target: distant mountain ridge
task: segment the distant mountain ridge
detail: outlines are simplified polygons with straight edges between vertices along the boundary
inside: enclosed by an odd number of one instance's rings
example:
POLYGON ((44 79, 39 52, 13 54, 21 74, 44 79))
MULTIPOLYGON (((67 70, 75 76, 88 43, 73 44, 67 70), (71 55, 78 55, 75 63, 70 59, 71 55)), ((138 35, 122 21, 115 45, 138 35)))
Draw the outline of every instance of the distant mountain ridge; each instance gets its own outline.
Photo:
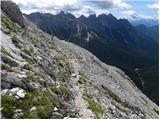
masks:
POLYGON ((159 25, 159 20, 157 19, 140 19, 138 20, 130 20, 131 24, 133 24, 135 26, 143 24, 148 27, 155 26, 159 25))
POLYGON ((60 14, 54 15, 46 13, 32 13, 29 15, 25 15, 29 20, 36 24, 44 31, 52 35, 54 35, 60 38, 73 43, 82 47, 88 50, 98 57, 99 59, 108 64, 114 65, 124 70, 134 81, 138 87, 154 101, 158 104, 158 84, 153 84, 155 85, 153 90, 152 82, 158 83, 158 68, 157 68, 159 60, 158 59, 158 43, 154 41, 151 37, 147 37, 143 32, 140 33, 128 20, 124 19, 118 19, 111 14, 103 14, 96 17, 96 15, 91 15, 88 17, 83 16, 83 15, 78 18, 74 17, 73 15, 69 13, 66 14, 63 12, 58 13, 60 14), (155 74, 151 78, 147 77, 145 73, 149 70, 151 74, 155 74), (138 67, 140 74, 143 77, 139 77, 139 73, 135 72, 138 67), (143 80, 140 79, 143 78, 143 80), (154 72, 153 70, 154 67, 154 72), (156 75, 155 73, 156 70, 156 75))

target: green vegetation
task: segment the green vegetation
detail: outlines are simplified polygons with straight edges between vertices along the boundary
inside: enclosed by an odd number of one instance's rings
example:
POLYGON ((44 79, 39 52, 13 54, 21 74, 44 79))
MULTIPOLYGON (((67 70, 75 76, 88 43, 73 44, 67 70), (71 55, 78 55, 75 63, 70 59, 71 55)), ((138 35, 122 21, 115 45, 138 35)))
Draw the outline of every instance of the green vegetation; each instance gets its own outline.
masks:
POLYGON ((159 110, 154 108, 153 110, 159 115, 159 110))
POLYGON ((126 113, 126 109, 122 106, 116 106, 120 111, 126 113))
POLYGON ((15 36, 14 36, 10 39, 12 39, 12 41, 16 47, 21 48, 21 45, 18 43, 20 42, 18 38, 15 36))
POLYGON ((32 66, 33 62, 32 59, 27 58, 26 60, 30 66, 31 64, 32 66))
POLYGON ((23 48, 21 49, 23 53, 24 52, 26 54, 31 56, 31 54, 33 51, 33 49, 29 48, 23 48))
POLYGON ((100 104, 95 101, 92 97, 92 96, 87 94, 84 98, 88 103, 89 105, 89 109, 90 109, 96 114, 97 118, 100 118, 98 117, 104 113, 104 111, 100 104))
POLYGON ((116 101, 119 103, 121 103, 121 99, 118 97, 120 96, 118 96, 105 86, 103 85, 102 84, 102 88, 107 91, 110 96, 116 101))
POLYGON ((15 108, 16 109, 21 109, 23 114, 17 117, 20 118, 49 118, 49 117, 53 111, 55 105, 53 96, 52 95, 49 91, 50 90, 44 90, 40 92, 28 92, 25 97, 26 98, 20 99, 15 99, 14 97, 8 96, 2 96, 2 108, 3 106, 2 112, 6 118, 13 118, 15 108), (37 108, 36 112, 32 112, 29 110, 33 107, 35 107, 37 108))
POLYGON ((38 83, 42 81, 39 81, 43 78, 42 77, 35 74, 36 73, 31 72, 29 74, 28 72, 26 79, 25 77, 24 82, 37 82, 38 83))
POLYGON ((1 48, 1 53, 2 53, 7 56, 12 57, 12 55, 7 51, 3 48, 1 48))
POLYGON ((26 35, 26 32, 24 30, 21 35, 24 36, 26 35))
POLYGON ((64 59, 64 55, 63 57, 61 56, 62 57, 55 56, 53 59, 53 64, 56 64, 58 66, 63 67, 66 71, 71 72, 72 72, 73 68, 70 66, 69 62, 68 62, 64 59))
POLYGON ((50 89, 55 93, 59 95, 67 95, 71 92, 70 91, 68 88, 61 84, 60 87, 54 87, 50 89))
POLYGON ((16 29, 14 24, 5 17, 3 16, 1 16, 1 20, 3 24, 4 23, 6 27, 7 28, 13 32, 16 32, 16 29))
POLYGON ((63 81, 68 82, 69 82, 68 76, 66 72, 62 71, 60 71, 59 70, 58 75, 63 81))
POLYGON ((87 78, 86 76, 80 73, 79 74, 80 76, 78 82, 81 84, 85 83, 87 78))
POLYGON ((121 101, 121 100, 118 95, 117 95, 105 86, 103 85, 101 85, 104 90, 107 91, 107 92, 114 100, 122 105, 122 106, 127 107, 130 105, 126 102, 121 101))
POLYGON ((9 66, 2 64, 1 65, 1 70, 6 70, 8 72, 18 72, 16 70, 9 66))
POLYGON ((61 62, 60 58, 56 57, 54 57, 53 60, 53 64, 55 64, 59 66, 64 67, 62 62, 61 62))
POLYGON ((28 63, 24 65, 24 69, 32 71, 32 66, 28 63))
POLYGON ((30 73, 26 76, 28 77, 24 80, 29 81, 36 82, 37 80, 37 76, 34 75, 34 73, 30 73))
POLYGON ((1 96, 1 104, 3 109, 2 110, 3 115, 7 118, 12 118, 12 117, 14 114, 14 107, 13 109, 14 103, 14 98, 11 96, 1 96))

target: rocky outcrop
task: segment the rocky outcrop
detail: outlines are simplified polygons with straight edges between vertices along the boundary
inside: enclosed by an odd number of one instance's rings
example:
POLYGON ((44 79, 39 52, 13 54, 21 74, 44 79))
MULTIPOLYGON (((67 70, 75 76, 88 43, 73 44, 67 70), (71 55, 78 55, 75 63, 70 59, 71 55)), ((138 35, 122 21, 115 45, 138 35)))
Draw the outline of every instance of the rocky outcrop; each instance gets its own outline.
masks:
POLYGON ((2 90, 1 88, 2 118, 27 118, 25 119, 34 118, 52 118, 50 119, 59 118, 158 118, 158 106, 155 104, 148 98, 136 87, 132 81, 124 72, 117 68, 103 63, 92 54, 89 52, 75 45, 64 41, 60 41, 57 37, 53 37, 43 32, 30 22, 26 20, 27 26, 25 29, 16 24, 9 17, 2 13, 2 26, 1 31, 2 38, 1 53, 4 58, 0 60, 2 64, 1 68, 2 84, 1 82, 2 90), (7 27, 8 24, 14 27, 7 27), (12 65, 9 61, 12 61, 12 65))
POLYGON ((25 27, 24 19, 22 13, 19 8, 14 2, 8 0, 6 1, 1 1, 1 8, 10 18, 13 22, 18 23, 21 27, 25 27))

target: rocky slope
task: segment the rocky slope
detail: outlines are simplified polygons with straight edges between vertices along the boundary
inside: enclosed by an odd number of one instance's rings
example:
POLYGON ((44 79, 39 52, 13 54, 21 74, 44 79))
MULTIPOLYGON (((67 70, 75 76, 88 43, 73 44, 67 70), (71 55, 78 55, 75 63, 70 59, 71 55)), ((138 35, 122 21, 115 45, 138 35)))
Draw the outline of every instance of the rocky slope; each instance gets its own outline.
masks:
POLYGON ((159 40, 158 33, 158 29, 150 30, 145 30, 144 28, 132 26, 127 19, 118 19, 111 14, 103 14, 98 16, 94 15, 90 15, 89 17, 82 16, 78 18, 74 17, 72 14, 61 11, 58 15, 54 15, 47 13, 32 13, 28 15, 24 14, 27 19, 31 21, 40 27, 44 31, 52 35, 56 35, 59 38, 73 43, 77 45, 86 49, 92 53, 99 59, 105 63, 115 66, 121 69, 129 76, 130 76, 133 81, 139 89, 153 101, 157 104, 159 103, 159 77, 157 73, 159 73, 158 64, 159 66, 159 47, 157 42, 154 42, 159 40), (136 69, 138 69, 138 74, 136 70, 136 69))
MULTIPOLYGON (((1 100, 2 106, 1 110, 2 112, 1 117, 4 118, 158 118, 158 106, 150 100, 137 88, 129 77, 125 75, 125 73, 119 69, 105 64, 99 60, 91 53, 71 43, 61 41, 56 37, 51 36, 43 32, 25 18, 21 19, 25 25, 21 27, 21 24, 13 19, 12 17, 21 18, 21 14, 14 14, 14 16, 10 16, 8 8, 11 8, 10 12, 20 13, 19 9, 13 9, 15 5, 14 3, 10 2, 9 6, 2 10, 1 19, 1 92, 1 100)), ((8 3, 8 1, 1 4, 3 5, 8 3)))

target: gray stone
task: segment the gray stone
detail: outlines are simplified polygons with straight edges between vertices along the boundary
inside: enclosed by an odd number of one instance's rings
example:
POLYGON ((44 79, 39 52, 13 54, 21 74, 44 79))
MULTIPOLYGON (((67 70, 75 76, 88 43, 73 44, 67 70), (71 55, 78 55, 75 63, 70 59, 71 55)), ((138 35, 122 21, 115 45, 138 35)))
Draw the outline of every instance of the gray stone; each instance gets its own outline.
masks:
POLYGON ((13 22, 18 23, 21 27, 25 27, 24 19, 22 13, 19 8, 14 2, 10 1, 1 1, 1 7, 4 12, 8 15, 13 22))
POLYGON ((53 112, 51 118, 49 119, 62 119, 63 118, 62 114, 61 114, 57 112, 53 112))
POLYGON ((23 88, 25 86, 23 82, 22 83, 22 79, 18 78, 18 76, 14 73, 2 72, 1 75, 2 88, 6 88, 14 86, 22 87, 23 88), (7 87, 3 86, 6 84, 7 84, 7 87))
POLYGON ((7 64, 11 66, 12 67, 17 67, 19 65, 16 61, 9 57, 2 54, 1 57, 2 61, 7 64))

